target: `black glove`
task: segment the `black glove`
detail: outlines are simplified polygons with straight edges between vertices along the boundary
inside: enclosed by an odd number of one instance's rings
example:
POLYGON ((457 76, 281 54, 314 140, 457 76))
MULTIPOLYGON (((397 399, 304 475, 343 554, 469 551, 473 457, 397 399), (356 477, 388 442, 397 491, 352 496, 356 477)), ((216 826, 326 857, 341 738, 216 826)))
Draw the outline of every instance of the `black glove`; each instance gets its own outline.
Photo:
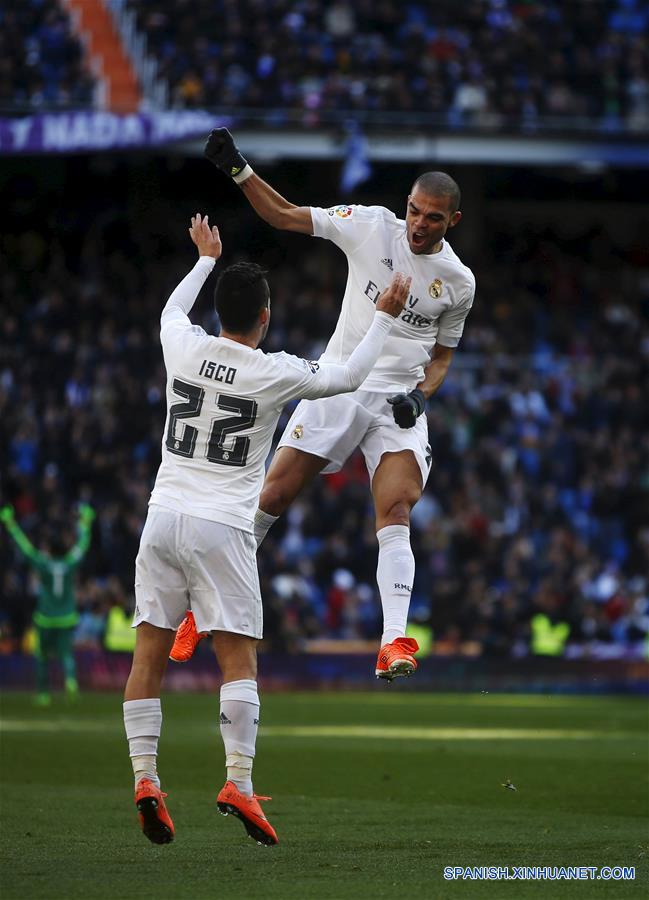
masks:
POLYGON ((233 138, 228 129, 223 127, 211 131, 204 149, 204 155, 216 166, 227 175, 235 179, 248 164, 236 146, 233 138))
POLYGON ((421 390, 416 388, 408 394, 400 393, 388 398, 388 402, 393 406, 393 414, 396 424, 403 429, 413 427, 416 423, 417 418, 421 415, 425 408, 425 397, 421 390))

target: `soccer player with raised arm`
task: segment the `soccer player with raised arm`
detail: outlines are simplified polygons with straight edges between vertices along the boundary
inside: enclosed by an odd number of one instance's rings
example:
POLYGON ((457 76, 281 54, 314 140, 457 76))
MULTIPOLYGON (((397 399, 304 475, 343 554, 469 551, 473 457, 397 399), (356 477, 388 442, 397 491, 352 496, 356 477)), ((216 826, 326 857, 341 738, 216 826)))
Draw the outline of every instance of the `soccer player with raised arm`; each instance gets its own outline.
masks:
POLYGON ((257 347, 266 335, 270 319, 270 293, 263 269, 252 263, 238 263, 222 270, 213 295, 222 330, 217 338, 191 323, 188 314, 222 250, 218 230, 196 214, 188 231, 199 252, 199 260, 171 295, 161 314, 161 340, 167 376, 167 415, 162 444, 162 459, 152 494, 136 562, 135 609, 136 646, 124 697, 123 714, 135 780, 135 800, 143 832, 153 843, 166 844, 174 838, 174 827, 166 807, 157 772, 157 751, 162 719, 160 699, 161 683, 175 635, 189 602, 198 629, 213 634, 213 646, 223 679, 220 695, 220 727, 225 748, 227 779, 217 798, 218 809, 241 819, 249 835, 262 844, 277 844, 277 836, 261 809, 251 781, 259 716, 256 646, 262 635, 262 606, 256 560, 254 520, 264 476, 264 466, 281 410, 288 401, 298 398, 314 399, 356 390, 370 372, 397 317, 402 313, 410 288, 410 279, 397 272, 377 303, 362 339, 344 362, 313 362, 281 352, 265 354, 257 347))
MULTIPOLYGON (((460 191, 453 178, 442 172, 428 172, 417 178, 407 199, 405 219, 380 206, 337 205, 328 209, 294 206, 256 175, 238 150, 227 128, 212 130, 205 149, 207 158, 237 183, 261 219, 277 228, 329 239, 344 251, 348 264, 348 277, 338 324, 321 359, 342 363, 368 327, 377 301, 397 270, 405 272, 412 280, 408 302, 391 333, 373 370, 357 391, 344 396, 300 403, 288 424, 266 477, 255 519, 255 535, 259 545, 271 526, 316 474, 338 471, 356 446, 363 452, 371 483, 379 548, 377 574, 384 624, 375 671, 377 677, 390 680, 399 675, 411 675, 416 668, 417 641, 404 637, 415 570, 409 530, 411 510, 420 498, 431 467, 432 455, 424 412, 426 402, 442 385, 474 299, 475 278, 446 241, 445 234, 460 221, 460 191)), ((189 616, 182 624, 171 656, 178 661, 188 659, 201 635, 189 616)))
POLYGON ((70 699, 78 695, 78 686, 73 648, 73 635, 79 619, 76 603, 75 579, 78 568, 89 547, 95 513, 90 505, 81 503, 79 508, 77 541, 72 545, 72 537, 68 541, 65 530, 51 537, 45 552, 36 549, 16 520, 13 508, 5 505, 0 511, 0 519, 19 549, 36 573, 39 583, 39 588, 33 619, 37 635, 36 662, 37 693, 36 705, 49 706, 51 702, 49 674, 49 660, 59 659, 63 670, 65 691, 70 699))

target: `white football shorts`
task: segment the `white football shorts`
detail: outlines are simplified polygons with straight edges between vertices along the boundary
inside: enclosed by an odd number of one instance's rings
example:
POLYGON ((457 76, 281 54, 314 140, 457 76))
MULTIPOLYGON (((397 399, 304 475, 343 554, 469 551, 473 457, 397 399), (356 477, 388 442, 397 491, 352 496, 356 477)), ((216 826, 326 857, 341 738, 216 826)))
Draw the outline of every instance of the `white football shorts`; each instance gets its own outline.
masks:
POLYGON ((361 390, 311 401, 302 399, 296 408, 277 446, 291 447, 330 460, 323 470, 324 475, 339 471, 355 448, 359 446, 363 454, 371 481, 383 454, 411 450, 414 454, 422 474, 422 487, 427 481, 432 461, 432 454, 429 442, 426 416, 422 414, 412 428, 402 429, 395 423, 391 407, 386 400, 389 394, 361 390))
POLYGON ((161 628, 176 630, 184 617, 187 609, 191 609, 199 632, 216 630, 241 634, 260 639, 263 633, 263 612, 256 557, 256 542, 253 534, 219 523, 187 515, 156 505, 150 505, 141 538, 136 563, 135 587, 136 605, 133 627, 144 621, 161 628))

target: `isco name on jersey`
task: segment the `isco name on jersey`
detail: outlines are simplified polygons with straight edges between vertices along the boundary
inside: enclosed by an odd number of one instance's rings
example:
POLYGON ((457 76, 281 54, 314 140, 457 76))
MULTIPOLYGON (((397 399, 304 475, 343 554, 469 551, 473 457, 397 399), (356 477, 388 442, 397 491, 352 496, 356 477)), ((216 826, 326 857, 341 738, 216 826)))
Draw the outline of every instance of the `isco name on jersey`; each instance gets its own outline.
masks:
POLYGON ((204 359, 200 367, 198 374, 216 381, 228 384, 233 384, 237 372, 236 368, 211 360, 204 359))

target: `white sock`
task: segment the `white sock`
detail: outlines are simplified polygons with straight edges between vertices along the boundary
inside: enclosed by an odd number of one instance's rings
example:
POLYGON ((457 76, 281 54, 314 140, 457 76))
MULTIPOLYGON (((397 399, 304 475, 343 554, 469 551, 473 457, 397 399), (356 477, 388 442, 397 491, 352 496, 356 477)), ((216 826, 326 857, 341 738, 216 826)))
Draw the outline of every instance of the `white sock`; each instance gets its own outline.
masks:
POLYGON ((267 533, 279 517, 270 515, 259 508, 256 511, 254 518, 254 535, 257 543, 257 547, 259 547, 263 541, 267 533))
POLYGON ((410 600, 415 571, 415 561, 410 545, 410 530, 408 526, 393 525, 384 527, 377 532, 379 547, 377 574, 377 581, 382 604, 384 625, 381 646, 405 635, 410 600))
POLYGON ((245 679, 222 684, 220 695, 220 727, 226 754, 227 779, 235 784, 240 792, 249 796, 253 795, 252 777, 251 777, 259 719, 260 707, 256 680, 245 679))
POLYGON ((129 753, 132 763, 136 786, 141 779, 147 777, 160 788, 160 783, 156 765, 158 742, 161 732, 162 716, 160 698, 155 698, 145 699, 123 702, 123 714, 126 733, 129 745, 129 753))

